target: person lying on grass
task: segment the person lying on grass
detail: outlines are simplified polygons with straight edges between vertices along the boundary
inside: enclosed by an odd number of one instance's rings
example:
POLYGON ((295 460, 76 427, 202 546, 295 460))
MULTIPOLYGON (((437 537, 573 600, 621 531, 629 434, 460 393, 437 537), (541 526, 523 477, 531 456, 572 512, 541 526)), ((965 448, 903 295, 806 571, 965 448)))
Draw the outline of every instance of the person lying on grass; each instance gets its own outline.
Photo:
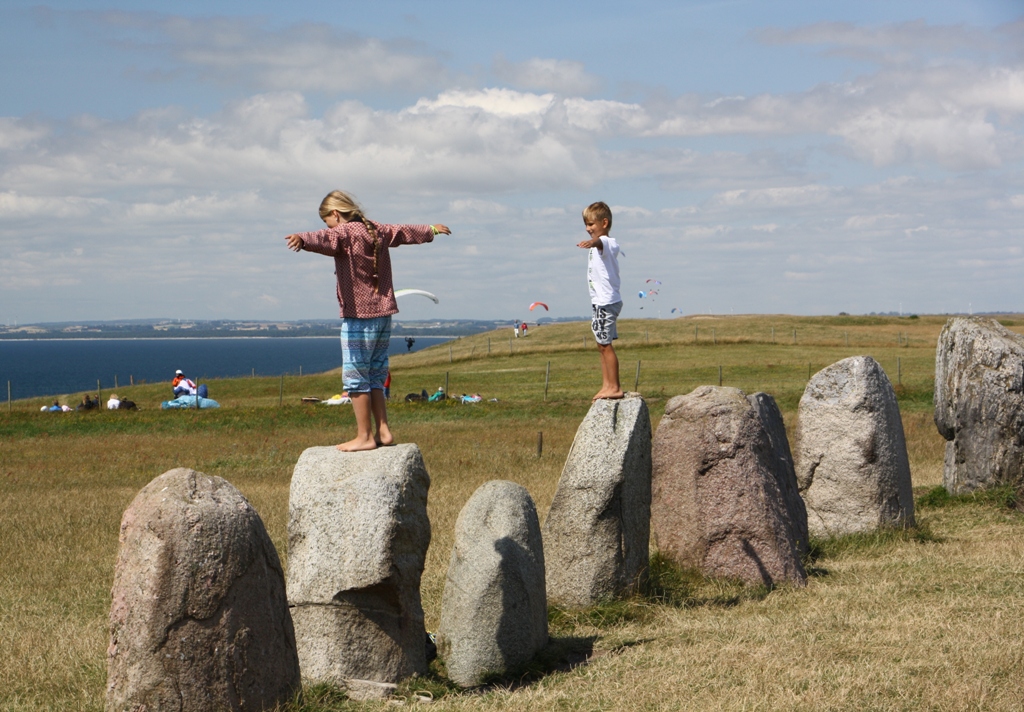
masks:
POLYGON ((390 342, 391 316, 399 311, 394 293, 389 248, 401 245, 431 242, 436 234, 452 234, 446 225, 389 225, 368 220, 353 198, 341 191, 332 191, 321 203, 318 213, 328 228, 319 231, 289 235, 285 239, 289 250, 317 252, 334 258, 337 281, 336 295, 340 306, 343 385, 350 395, 356 419, 357 437, 336 446, 340 451, 361 451, 394 444, 394 437, 388 425, 384 387, 389 368, 388 350, 390 342))

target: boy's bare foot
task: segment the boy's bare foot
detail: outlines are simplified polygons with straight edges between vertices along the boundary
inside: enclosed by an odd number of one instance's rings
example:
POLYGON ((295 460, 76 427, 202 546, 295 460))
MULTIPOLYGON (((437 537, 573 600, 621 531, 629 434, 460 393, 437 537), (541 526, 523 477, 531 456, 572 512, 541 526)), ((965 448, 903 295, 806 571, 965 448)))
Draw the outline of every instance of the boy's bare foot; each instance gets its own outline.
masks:
POLYGON ((605 399, 615 400, 624 398, 624 394, 621 389, 613 391, 606 391, 602 389, 591 399, 594 401, 605 399))
POLYGON ((373 438, 366 439, 358 437, 336 446, 339 451, 346 452, 352 452, 373 450, 379 447, 373 438))

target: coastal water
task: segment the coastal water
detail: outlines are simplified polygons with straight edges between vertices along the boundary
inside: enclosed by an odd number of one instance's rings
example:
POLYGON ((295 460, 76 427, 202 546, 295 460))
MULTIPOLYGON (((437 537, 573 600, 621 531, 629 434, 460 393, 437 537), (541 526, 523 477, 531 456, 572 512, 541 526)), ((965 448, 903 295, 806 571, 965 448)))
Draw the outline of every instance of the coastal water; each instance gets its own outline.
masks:
MULTIPOLYGON (((119 386, 128 385, 130 380, 152 382, 170 381, 178 368, 195 381, 201 381, 221 377, 236 377, 254 374, 261 376, 298 375, 300 368, 305 375, 341 367, 340 343, 337 337, 275 337, 268 338, 117 339, 0 340, 0 389, 10 382, 12 399, 51 395, 58 396, 95 390, 98 379, 103 389, 113 389, 116 377, 119 386)), ((448 341, 445 337, 416 337, 413 351, 448 341)), ((405 338, 393 337, 390 349, 392 355, 407 352, 405 338)))

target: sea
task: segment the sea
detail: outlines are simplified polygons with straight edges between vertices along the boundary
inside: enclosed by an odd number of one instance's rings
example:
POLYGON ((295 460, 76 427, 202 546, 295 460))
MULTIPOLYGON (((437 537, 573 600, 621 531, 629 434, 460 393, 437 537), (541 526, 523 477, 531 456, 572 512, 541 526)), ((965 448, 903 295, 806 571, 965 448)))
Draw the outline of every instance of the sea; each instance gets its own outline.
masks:
MULTIPOLYGON (((248 376, 274 376, 318 373, 341 367, 341 351, 338 337, 237 337, 232 338, 0 340, 0 388, 10 384, 11 398, 16 399, 53 395, 58 396, 95 391, 97 383, 105 390, 140 382, 170 382, 178 368, 196 382, 217 378, 248 376)), ((416 336, 413 351, 449 341, 452 337, 422 337, 416 336)), ((390 354, 407 353, 406 338, 396 336, 391 339, 390 354)))

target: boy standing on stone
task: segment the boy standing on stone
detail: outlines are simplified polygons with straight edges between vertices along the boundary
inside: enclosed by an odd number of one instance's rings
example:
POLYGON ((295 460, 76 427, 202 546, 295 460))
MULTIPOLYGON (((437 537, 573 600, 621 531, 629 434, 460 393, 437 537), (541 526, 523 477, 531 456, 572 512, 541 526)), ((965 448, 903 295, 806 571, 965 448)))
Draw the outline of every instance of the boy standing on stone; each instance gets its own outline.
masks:
POLYGON ((602 387, 593 399, 622 399, 623 395, 619 379, 619 364, 612 343, 617 337, 617 318, 621 311, 623 304, 619 291, 620 285, 619 269, 617 259, 620 251, 616 241, 608 235, 613 220, 610 208, 603 202, 594 202, 583 211, 583 220, 590 239, 579 242, 577 246, 589 250, 588 261, 588 281, 592 304, 592 329, 599 352, 602 370, 602 387))

